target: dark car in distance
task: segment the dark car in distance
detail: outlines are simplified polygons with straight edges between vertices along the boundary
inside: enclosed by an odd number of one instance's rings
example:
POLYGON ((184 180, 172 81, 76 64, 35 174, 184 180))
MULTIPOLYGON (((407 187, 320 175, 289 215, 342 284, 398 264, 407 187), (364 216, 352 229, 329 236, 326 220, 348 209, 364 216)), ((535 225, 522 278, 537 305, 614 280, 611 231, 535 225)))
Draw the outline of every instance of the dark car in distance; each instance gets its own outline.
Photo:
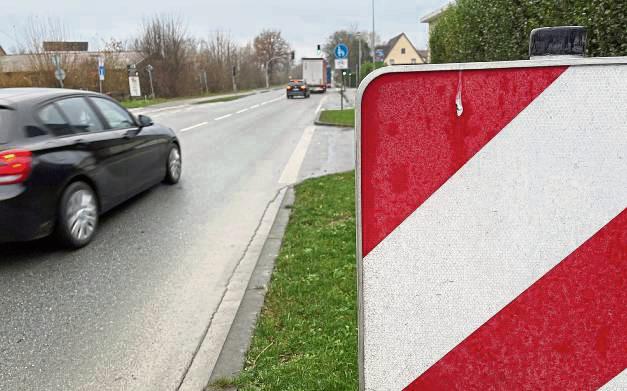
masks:
POLYGON ((179 141, 171 129, 154 124, 150 118, 141 115, 136 118, 111 98, 91 92, 60 89, 10 88, 0 90, 0 242, 27 241, 54 234, 63 245, 72 248, 81 248, 92 240, 96 232, 100 215, 137 194, 161 182, 176 184, 181 177, 182 161, 179 141))
POLYGON ((309 87, 306 82, 298 80, 293 80, 288 83, 286 90, 287 98, 292 100, 295 96, 299 96, 305 98, 310 98, 310 91, 309 87))

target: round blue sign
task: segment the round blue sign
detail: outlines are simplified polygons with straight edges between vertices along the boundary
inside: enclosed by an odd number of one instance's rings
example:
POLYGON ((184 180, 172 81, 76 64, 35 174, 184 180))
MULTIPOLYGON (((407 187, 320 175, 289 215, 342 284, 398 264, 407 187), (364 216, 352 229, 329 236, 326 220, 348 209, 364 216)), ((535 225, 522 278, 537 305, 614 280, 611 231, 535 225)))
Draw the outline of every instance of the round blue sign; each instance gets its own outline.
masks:
POLYGON ((344 59, 348 57, 349 51, 349 49, 346 44, 340 43, 335 47, 334 54, 335 54, 335 58, 340 59, 344 59))

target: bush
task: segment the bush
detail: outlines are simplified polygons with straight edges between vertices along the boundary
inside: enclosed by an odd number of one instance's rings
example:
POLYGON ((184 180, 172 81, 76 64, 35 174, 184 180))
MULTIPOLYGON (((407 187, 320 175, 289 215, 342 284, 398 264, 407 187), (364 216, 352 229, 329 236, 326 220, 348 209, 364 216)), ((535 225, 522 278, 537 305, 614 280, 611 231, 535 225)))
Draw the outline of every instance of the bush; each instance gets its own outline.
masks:
POLYGON ((361 65, 360 76, 360 80, 362 80, 370 73, 379 68, 381 68, 385 66, 386 65, 382 62, 377 62, 373 64, 372 62, 366 62, 361 65))
POLYGON ((627 1, 609 0, 458 0, 457 4, 445 11, 433 28, 430 40, 432 59, 433 63, 454 62, 517 60, 528 58, 529 34, 533 28, 566 25, 582 25, 588 29, 588 56, 616 56, 627 55, 627 1))

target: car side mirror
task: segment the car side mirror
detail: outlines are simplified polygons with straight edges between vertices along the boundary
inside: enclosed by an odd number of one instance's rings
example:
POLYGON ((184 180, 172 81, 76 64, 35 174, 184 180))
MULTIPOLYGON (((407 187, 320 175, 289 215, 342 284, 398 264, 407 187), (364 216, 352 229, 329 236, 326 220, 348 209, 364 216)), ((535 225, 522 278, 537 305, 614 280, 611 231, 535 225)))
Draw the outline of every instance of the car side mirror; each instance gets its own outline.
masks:
POLYGON ((149 117, 144 115, 139 115, 138 117, 138 121, 140 128, 152 126, 154 124, 153 120, 149 117))

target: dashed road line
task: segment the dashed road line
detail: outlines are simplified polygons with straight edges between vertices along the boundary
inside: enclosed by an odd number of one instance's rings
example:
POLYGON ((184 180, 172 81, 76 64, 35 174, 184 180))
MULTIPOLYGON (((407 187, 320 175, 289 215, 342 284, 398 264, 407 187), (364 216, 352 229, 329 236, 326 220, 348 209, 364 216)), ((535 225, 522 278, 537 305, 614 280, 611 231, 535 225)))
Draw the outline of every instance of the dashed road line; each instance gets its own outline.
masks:
POLYGON ((197 124, 180 130, 181 133, 186 132, 193 129, 203 126, 208 124, 208 122, 203 122, 198 124, 197 124))
POLYGON ((219 121, 220 120, 225 119, 232 116, 233 114, 231 113, 229 114, 227 114, 223 116, 215 118, 215 121, 219 121))
POLYGON ((236 114, 240 114, 248 111, 249 109, 250 108, 247 108, 240 110, 236 112, 236 114))

